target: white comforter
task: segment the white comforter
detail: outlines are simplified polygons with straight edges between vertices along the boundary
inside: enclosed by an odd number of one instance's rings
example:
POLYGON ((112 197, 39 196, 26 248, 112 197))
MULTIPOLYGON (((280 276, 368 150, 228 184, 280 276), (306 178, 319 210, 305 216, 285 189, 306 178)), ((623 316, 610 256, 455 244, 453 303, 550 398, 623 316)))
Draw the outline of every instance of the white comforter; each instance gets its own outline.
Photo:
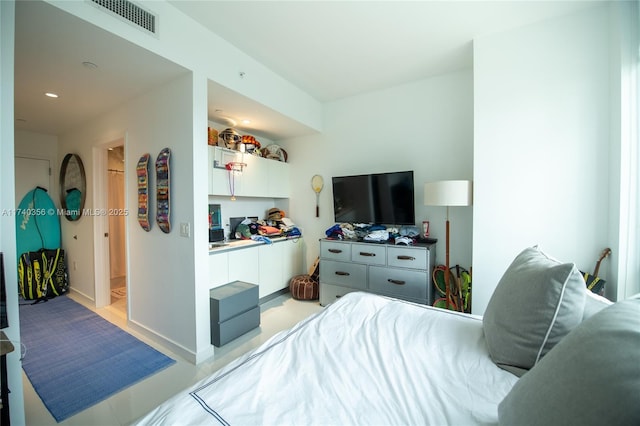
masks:
POLYGON ((211 424, 252 425, 291 425, 314 424, 339 425, 428 425, 461 425, 497 423, 497 405, 517 381, 517 377, 499 368, 490 360, 484 340, 480 318, 364 293, 350 293, 317 314, 278 334, 253 351, 241 357, 189 389, 178 394, 139 420, 138 424, 201 425, 211 424))

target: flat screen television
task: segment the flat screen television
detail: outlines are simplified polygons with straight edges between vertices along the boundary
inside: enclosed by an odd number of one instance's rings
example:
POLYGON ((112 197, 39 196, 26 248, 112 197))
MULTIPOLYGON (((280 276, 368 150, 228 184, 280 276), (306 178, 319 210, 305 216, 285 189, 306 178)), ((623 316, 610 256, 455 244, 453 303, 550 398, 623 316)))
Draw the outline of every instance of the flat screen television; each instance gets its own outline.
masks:
POLYGON ((414 183, 412 171, 395 172, 332 177, 334 209, 334 215, 336 223, 362 223, 386 225, 415 225, 414 183))

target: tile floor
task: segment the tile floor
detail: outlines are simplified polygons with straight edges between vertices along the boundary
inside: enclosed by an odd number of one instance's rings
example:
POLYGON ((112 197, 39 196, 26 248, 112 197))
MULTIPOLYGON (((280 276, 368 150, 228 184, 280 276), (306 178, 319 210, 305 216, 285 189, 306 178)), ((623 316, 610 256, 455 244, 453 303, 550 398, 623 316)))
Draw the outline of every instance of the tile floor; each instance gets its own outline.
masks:
MULTIPOLYGON (((222 367, 235 358, 258 346, 279 331, 289 328, 299 321, 323 309, 317 301, 298 301, 291 298, 289 292, 261 305, 261 326, 216 350, 212 358, 196 366, 186 361, 165 348, 160 346, 127 328, 126 317, 121 302, 95 311, 106 319, 119 326, 177 361, 174 365, 128 388, 82 412, 63 421, 60 425, 76 425, 89 426, 106 425, 110 426, 129 425, 177 392, 188 387, 194 383, 222 367)), ((26 424, 30 426, 49 425, 57 424, 41 401, 23 372, 26 424)), ((82 303, 71 293, 69 296, 82 303)))

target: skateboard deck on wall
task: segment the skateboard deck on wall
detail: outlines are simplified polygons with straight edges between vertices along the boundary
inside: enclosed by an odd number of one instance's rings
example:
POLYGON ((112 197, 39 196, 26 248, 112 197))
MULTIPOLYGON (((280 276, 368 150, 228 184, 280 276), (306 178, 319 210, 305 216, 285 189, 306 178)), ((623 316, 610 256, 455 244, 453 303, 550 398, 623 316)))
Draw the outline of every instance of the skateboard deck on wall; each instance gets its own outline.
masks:
POLYGON ((170 217, 170 158, 171 152, 169 148, 164 148, 159 154, 155 163, 156 173, 157 202, 156 217, 156 221, 161 230, 165 233, 169 233, 171 230, 170 217))
POLYGON ((138 186, 138 221, 142 228, 143 229, 148 232, 151 228, 151 224, 149 221, 149 163, 150 155, 147 153, 142 156, 138 162, 136 170, 137 170, 138 186))

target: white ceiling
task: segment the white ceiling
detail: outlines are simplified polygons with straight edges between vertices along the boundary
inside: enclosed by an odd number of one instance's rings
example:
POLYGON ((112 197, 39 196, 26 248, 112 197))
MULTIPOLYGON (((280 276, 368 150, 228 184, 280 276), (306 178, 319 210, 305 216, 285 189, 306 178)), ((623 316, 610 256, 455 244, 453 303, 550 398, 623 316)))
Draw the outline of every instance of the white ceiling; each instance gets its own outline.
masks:
MULTIPOLYGON (((596 5, 594 1, 214 1, 174 0, 171 4, 320 101, 330 101, 374 90, 381 89, 472 66, 472 39, 478 36, 570 13, 596 5)), ((59 134, 120 104, 187 71, 183 68, 146 51, 40 1, 18 0, 16 8, 16 33, 15 102, 16 128, 51 134, 59 134), (42 96, 45 91, 58 91, 61 97, 54 100, 42 96), (97 64, 99 68, 92 70, 82 65, 85 60, 97 64)), ((214 83, 209 83, 210 90, 218 93, 216 105, 209 105, 238 115, 243 108, 251 111, 264 126, 255 133, 277 140, 308 131, 305 127, 286 121, 283 117, 231 92, 214 83)))
POLYGON ((299 87, 320 101, 330 101, 365 92, 389 87, 450 71, 472 67, 472 39, 478 36, 524 25, 595 5, 593 1, 366 1, 218 1, 172 0, 173 5, 238 48, 299 87))

